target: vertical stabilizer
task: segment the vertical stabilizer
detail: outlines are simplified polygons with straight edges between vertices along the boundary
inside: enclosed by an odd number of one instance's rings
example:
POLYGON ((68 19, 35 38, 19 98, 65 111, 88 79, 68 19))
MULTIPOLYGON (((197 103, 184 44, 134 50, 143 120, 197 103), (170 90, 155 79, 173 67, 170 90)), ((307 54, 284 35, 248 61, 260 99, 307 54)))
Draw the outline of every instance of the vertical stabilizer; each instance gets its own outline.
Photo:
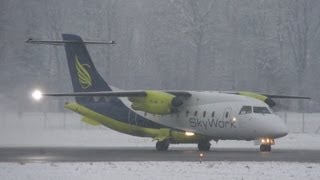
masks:
MULTIPOLYGON (((63 41, 75 41, 78 43, 65 43, 65 48, 68 65, 71 78, 74 92, 82 92, 103 91, 111 91, 110 87, 97 71, 93 63, 86 47, 82 40, 79 36, 71 34, 62 34, 63 41)), ((76 97, 77 102, 81 102, 85 103, 93 101, 93 97, 76 97)))

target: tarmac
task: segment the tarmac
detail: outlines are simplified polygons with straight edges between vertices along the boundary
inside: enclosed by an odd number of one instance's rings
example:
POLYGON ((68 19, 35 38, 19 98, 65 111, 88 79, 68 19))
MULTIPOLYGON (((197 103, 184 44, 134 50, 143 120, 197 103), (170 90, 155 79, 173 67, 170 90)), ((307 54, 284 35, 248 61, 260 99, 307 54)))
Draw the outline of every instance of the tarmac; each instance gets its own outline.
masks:
POLYGON ((157 151, 153 148, 149 147, 126 147, 128 148, 118 147, 111 148, 95 147, 90 148, 84 147, 0 147, 0 162, 15 162, 22 163, 45 162, 97 162, 120 161, 255 161, 262 162, 271 161, 294 162, 311 162, 320 163, 320 150, 308 150, 286 149, 274 149, 270 152, 260 152, 259 149, 247 148, 213 148, 209 151, 201 152, 196 149, 194 148, 171 148, 167 151, 157 151), (203 157, 199 156, 202 153, 203 157))

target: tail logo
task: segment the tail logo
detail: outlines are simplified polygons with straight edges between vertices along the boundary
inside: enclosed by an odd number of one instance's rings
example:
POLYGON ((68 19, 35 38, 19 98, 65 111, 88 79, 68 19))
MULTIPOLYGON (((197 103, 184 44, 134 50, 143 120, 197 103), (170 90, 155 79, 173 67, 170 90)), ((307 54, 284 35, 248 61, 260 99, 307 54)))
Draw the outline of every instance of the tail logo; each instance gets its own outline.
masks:
POLYGON ((86 64, 82 64, 80 63, 78 58, 76 54, 75 59, 76 63, 76 67, 78 78, 80 85, 83 89, 86 89, 90 87, 91 85, 92 87, 92 80, 90 75, 87 70, 88 69, 90 69, 90 65, 86 64))

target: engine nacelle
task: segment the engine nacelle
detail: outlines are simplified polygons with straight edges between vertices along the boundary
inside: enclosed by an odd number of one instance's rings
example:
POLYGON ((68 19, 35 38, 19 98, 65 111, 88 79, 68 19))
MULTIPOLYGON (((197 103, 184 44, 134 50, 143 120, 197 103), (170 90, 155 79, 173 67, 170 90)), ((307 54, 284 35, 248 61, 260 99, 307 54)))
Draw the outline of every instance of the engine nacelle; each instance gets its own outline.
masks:
POLYGON ((132 106, 131 107, 135 110, 145 111, 146 112, 161 115, 163 115, 175 112, 177 107, 182 105, 183 101, 177 97, 171 94, 165 92, 159 91, 146 91, 147 95, 144 97, 131 97, 127 98, 132 102, 132 106))
POLYGON ((269 107, 272 107, 276 105, 276 103, 270 98, 261 94, 256 93, 252 92, 250 92, 240 91, 239 94, 245 96, 254 98, 262 101, 269 105, 269 107))

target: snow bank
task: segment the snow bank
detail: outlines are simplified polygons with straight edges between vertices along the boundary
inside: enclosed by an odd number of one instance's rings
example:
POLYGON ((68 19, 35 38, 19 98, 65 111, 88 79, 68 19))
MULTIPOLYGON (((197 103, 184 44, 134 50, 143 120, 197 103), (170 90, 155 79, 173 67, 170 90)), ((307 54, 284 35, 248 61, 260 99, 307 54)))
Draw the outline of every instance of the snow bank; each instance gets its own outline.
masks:
POLYGON ((127 179, 134 180, 151 179, 155 180, 166 179, 185 179, 183 180, 194 179, 320 179, 320 164, 312 163, 296 163, 274 162, 224 162, 218 161, 216 162, 131 162, 118 162, 86 163, 34 163, 28 164, 6 163, 0 163, 0 174, 2 180, 13 179, 23 179, 27 180, 42 179, 60 180, 67 179, 75 179, 79 180, 84 179, 93 179, 97 180, 101 179, 127 179))

